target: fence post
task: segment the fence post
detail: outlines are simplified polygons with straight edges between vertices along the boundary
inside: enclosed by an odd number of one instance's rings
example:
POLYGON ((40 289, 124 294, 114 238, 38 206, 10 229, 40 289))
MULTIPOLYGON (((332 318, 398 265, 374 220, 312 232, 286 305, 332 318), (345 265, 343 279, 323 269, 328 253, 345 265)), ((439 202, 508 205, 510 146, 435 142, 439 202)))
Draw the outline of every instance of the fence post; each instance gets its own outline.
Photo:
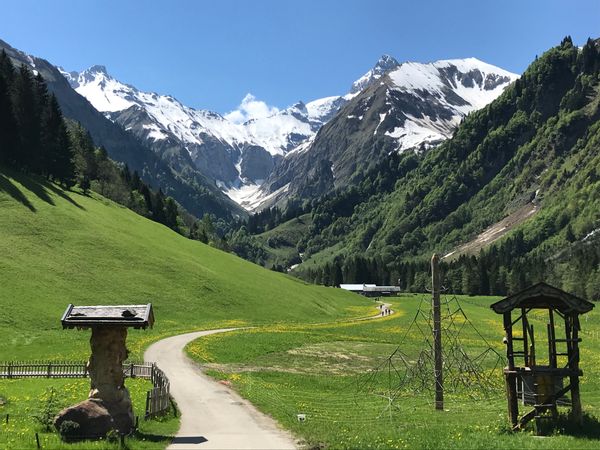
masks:
POLYGON ((7 372, 8 372, 7 376, 9 379, 12 378, 12 362, 9 362, 8 364, 8 368, 7 372))
POLYGON ((39 435, 36 431, 35 436, 36 441, 37 449, 41 449, 41 447, 39 437, 39 435))
POLYGON ((150 396, 150 391, 147 391, 146 399, 145 416, 145 420, 147 420, 149 416, 149 412, 150 396))
POLYGON ((133 361, 130 365, 130 378, 134 378, 134 364, 133 361))
POLYGON ((50 378, 51 377, 51 373, 52 363, 50 362, 48 363, 47 372, 47 378, 50 378))

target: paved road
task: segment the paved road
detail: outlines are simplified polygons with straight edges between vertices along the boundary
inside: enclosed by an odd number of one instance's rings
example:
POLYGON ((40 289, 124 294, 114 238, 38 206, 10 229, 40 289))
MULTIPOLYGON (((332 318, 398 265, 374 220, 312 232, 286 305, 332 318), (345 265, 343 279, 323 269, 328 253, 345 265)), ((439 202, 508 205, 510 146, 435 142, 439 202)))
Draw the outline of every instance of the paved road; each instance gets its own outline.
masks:
POLYGON ((213 380, 204 374, 183 352, 185 345, 199 337, 235 330, 233 329, 219 329, 185 334, 163 339, 150 346, 144 355, 145 361, 156 362, 170 380, 171 393, 178 405, 181 415, 181 424, 179 432, 168 449, 294 449, 298 447, 292 435, 280 428, 274 420, 259 412, 255 407, 235 393, 232 389, 213 380))

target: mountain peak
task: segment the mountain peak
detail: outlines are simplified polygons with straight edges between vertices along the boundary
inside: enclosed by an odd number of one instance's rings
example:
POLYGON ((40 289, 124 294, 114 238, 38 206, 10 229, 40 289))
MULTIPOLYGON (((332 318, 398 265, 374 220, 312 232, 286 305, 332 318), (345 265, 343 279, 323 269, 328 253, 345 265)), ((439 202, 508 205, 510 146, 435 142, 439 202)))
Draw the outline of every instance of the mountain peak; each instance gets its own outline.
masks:
POLYGON ((399 66, 399 62, 393 57, 384 53, 379 59, 375 65, 373 69, 375 71, 386 72, 399 66))
POLYGON ((84 71, 85 72, 93 74, 100 73, 108 76, 108 73, 106 67, 103 65, 94 65, 84 71))
POLYGON ((379 59, 373 67, 364 75, 353 83, 351 89, 350 93, 355 94, 361 91, 383 76, 386 73, 400 66, 397 60, 390 55, 384 54, 379 59))

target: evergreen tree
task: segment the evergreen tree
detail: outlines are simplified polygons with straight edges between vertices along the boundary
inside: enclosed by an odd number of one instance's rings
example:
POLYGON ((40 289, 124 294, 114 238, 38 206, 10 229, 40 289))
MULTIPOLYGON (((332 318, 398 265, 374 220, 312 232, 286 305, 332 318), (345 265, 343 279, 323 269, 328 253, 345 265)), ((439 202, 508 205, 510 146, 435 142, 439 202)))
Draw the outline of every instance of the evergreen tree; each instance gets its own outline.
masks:
POLYGON ((159 223, 166 224, 165 205, 165 198, 164 194, 160 188, 154 197, 152 207, 152 219, 159 223))
POLYGON ((14 161, 15 165, 19 168, 30 170, 37 165, 35 160, 39 146, 40 126, 40 122, 39 111, 36 104, 35 96, 34 81, 31 73, 25 65, 21 65, 15 77, 13 85, 13 110, 18 132, 18 150, 15 154, 14 161))
POLYGON ((177 230, 178 226, 177 221, 178 213, 178 209, 176 204, 174 200, 169 196, 166 201, 165 216, 166 221, 165 225, 174 230, 177 230))
POLYGON ((73 159, 73 154, 69 137, 56 97, 51 95, 42 116, 41 137, 41 145, 44 157, 39 157, 38 161, 43 161, 46 173, 64 186, 68 188, 72 187, 75 183, 75 165, 73 159))
POLYGON ((18 136, 16 132, 16 123, 13 114, 12 106, 9 94, 8 82, 2 71, 2 67, 0 64, 0 163, 14 164, 18 136))

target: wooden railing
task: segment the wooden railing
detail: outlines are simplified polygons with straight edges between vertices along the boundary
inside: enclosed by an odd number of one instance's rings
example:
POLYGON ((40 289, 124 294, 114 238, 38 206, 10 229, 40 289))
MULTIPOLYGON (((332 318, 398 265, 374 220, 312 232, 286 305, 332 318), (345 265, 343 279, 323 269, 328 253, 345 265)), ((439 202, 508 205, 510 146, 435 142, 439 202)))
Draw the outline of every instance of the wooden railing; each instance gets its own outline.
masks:
MULTIPOLYGON (((79 361, 12 361, 8 362, 0 362, 0 378, 84 378, 89 376, 87 368, 87 363, 79 361)), ((152 364, 137 362, 125 362, 123 365, 124 376, 132 378, 140 378, 151 379, 152 364)))
POLYGON ((146 420, 163 414, 171 408, 170 389, 170 384, 168 379, 164 373, 154 364, 151 365, 151 378, 154 388, 147 392, 146 401, 146 411, 145 418, 146 420))
MULTIPOLYGON (((84 378, 88 377, 87 363, 79 361, 11 361, 9 362, 0 362, 0 378, 12 379, 17 378, 84 378)), ((149 379, 153 385, 153 389, 147 391, 145 416, 146 420, 166 413, 172 405, 170 397, 170 383, 164 372, 153 363, 133 362, 124 362, 123 367, 123 372, 126 377, 149 379)))

